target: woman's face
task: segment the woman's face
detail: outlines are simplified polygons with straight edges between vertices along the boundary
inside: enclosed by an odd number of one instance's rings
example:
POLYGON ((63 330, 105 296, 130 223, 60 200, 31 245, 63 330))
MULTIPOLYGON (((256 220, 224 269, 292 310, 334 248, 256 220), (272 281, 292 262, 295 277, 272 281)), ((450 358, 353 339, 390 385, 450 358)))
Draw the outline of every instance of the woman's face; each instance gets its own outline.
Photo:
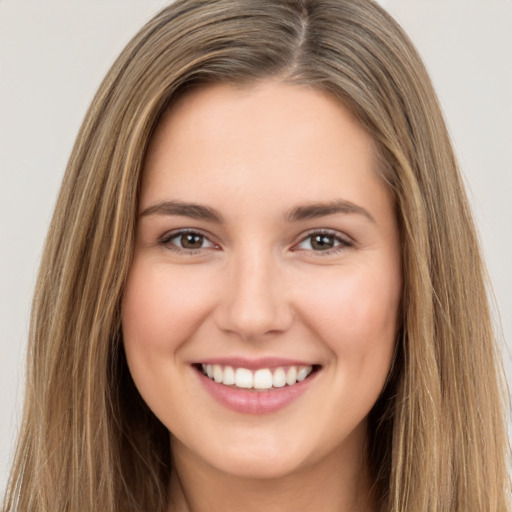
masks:
POLYGON ((170 432, 174 456, 232 474, 256 477, 287 475, 298 469, 343 457, 360 458, 365 440, 367 415, 381 392, 389 370, 395 342, 402 281, 399 236, 391 195, 377 173, 373 141, 341 103, 326 93, 309 87, 268 81, 248 89, 216 84, 184 95, 163 118, 150 145, 143 176, 136 244, 122 309, 124 343, 131 375, 143 399, 170 432))

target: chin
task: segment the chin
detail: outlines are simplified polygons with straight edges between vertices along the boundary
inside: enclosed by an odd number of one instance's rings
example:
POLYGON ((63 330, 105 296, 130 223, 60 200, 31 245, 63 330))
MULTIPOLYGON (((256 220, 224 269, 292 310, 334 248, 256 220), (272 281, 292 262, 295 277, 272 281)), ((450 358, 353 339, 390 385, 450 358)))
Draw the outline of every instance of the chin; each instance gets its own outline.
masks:
POLYGON ((217 468, 225 473, 240 478, 254 480, 261 480, 280 479, 292 474, 299 470, 302 466, 294 461, 284 460, 280 458, 271 459, 260 457, 252 458, 238 457, 234 460, 227 460, 223 461, 222 468, 217 468))
POLYGON ((242 478, 253 479, 275 479, 287 476, 299 470, 307 464, 306 454, 301 454, 284 443, 274 440, 264 443, 256 443, 240 445, 232 444, 227 449, 225 445, 219 448, 219 455, 210 458, 209 463, 222 472, 242 478))

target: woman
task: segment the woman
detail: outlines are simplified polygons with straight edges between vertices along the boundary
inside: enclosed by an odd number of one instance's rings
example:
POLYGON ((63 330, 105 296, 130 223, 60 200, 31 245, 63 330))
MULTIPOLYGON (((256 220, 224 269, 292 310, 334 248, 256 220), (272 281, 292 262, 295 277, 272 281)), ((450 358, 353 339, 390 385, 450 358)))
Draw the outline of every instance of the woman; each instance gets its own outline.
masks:
POLYGON ((337 510, 428 511, 509 510, 505 435, 498 366, 477 239, 442 117, 425 69, 405 35, 385 12, 371 1, 227 1, 212 2, 177 1, 149 22, 124 50, 104 81, 84 121, 68 167, 49 234, 34 301, 25 412, 6 509, 31 510, 337 510))

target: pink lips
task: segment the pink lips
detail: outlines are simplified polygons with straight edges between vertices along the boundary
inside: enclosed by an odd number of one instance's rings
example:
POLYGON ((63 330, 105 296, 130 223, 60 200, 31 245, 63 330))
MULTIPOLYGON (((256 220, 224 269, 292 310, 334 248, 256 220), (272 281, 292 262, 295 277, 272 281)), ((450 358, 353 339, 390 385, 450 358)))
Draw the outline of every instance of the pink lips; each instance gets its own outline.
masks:
MULTIPOLYGON (((313 372, 304 380, 293 385, 280 388, 274 388, 267 390, 242 389, 218 383, 205 376, 201 371, 197 370, 196 373, 207 392, 212 395, 215 400, 229 409, 243 414, 265 414, 275 412, 287 406, 300 397, 308 388, 318 372, 313 372)), ((261 368, 273 368, 289 366, 307 366, 312 364, 296 360, 276 358, 264 358, 256 360, 249 360, 241 358, 224 359, 216 358, 201 361, 205 364, 216 364, 254 370, 261 368)))

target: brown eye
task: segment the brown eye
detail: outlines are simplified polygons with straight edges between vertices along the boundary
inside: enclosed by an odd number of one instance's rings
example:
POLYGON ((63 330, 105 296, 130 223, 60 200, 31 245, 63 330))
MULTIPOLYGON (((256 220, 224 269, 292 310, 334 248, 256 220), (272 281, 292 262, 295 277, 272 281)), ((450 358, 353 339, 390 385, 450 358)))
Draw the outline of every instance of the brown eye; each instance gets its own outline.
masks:
POLYGON ((297 250, 303 250, 312 251, 318 253, 322 252, 328 254, 351 247, 353 245, 352 241, 342 234, 334 233, 327 231, 319 231, 308 234, 294 249, 297 250))
POLYGON ((310 237, 311 242, 311 246, 313 250, 319 250, 317 251, 327 250, 333 248, 336 244, 336 240, 333 235, 325 234, 317 234, 310 237))
POLYGON ((161 239, 160 244, 165 246, 169 249, 179 252, 194 251, 213 248, 216 247, 206 236, 198 232, 185 230, 172 233, 165 236, 161 239))
POLYGON ((187 249, 198 249, 202 248, 204 242, 204 238, 202 235, 195 233, 186 233, 179 236, 179 244, 182 248, 187 249))

